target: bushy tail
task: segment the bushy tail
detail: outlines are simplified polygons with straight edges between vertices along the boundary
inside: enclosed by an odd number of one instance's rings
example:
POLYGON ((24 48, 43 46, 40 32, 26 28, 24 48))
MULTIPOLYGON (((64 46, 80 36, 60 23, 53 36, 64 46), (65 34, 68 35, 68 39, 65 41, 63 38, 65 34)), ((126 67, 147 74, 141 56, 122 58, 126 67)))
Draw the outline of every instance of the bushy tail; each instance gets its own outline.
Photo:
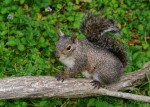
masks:
POLYGON ((120 33, 118 28, 115 26, 113 22, 100 15, 92 14, 87 14, 83 19, 80 26, 80 31, 85 35, 88 40, 96 46, 99 47, 100 45, 100 47, 108 50, 113 53, 113 54, 119 58, 125 68, 126 64, 127 66, 127 55, 123 45, 120 41, 113 37, 112 35, 120 33))

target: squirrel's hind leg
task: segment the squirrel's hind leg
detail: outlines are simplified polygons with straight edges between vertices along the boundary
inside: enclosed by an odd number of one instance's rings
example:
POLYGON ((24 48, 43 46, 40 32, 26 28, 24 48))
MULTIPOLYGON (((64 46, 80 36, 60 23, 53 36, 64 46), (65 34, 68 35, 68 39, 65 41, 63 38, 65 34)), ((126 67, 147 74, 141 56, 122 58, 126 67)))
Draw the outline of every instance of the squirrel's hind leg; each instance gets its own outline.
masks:
POLYGON ((101 79, 100 78, 98 73, 94 73, 92 76, 93 81, 91 81, 92 86, 94 86, 94 88, 98 88, 98 89, 102 87, 104 87, 104 85, 101 79))
POLYGON ((104 85, 98 81, 96 80, 92 80, 94 81, 91 81, 92 86, 94 86, 94 90, 96 87, 98 89, 104 87, 104 85))

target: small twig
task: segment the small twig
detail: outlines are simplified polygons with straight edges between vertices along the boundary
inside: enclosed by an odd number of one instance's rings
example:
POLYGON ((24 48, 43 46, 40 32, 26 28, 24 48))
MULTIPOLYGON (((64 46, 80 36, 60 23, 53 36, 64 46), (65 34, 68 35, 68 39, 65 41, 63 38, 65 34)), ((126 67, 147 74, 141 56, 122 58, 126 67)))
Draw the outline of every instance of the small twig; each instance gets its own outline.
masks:
POLYGON ((147 38, 146 40, 147 36, 145 31, 144 39, 146 44, 147 44, 147 38))
POLYGON ((63 6, 55 12, 53 13, 54 15, 64 8, 64 6, 67 4, 63 4, 63 6))
POLYGON ((133 100, 145 102, 149 102, 150 104, 150 97, 149 96, 137 95, 129 93, 120 92, 110 91, 105 89, 101 89, 100 92, 102 95, 112 96, 115 97, 127 99, 132 99, 133 100))

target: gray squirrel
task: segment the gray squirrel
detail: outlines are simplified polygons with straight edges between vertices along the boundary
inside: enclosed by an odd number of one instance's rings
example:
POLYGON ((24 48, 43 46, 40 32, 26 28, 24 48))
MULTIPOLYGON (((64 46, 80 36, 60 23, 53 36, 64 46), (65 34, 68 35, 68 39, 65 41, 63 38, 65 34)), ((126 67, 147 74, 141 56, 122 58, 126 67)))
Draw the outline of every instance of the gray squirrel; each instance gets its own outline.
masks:
POLYGON ((123 73, 123 69, 127 64, 127 57, 126 52, 123 45, 120 41, 113 37, 115 34, 119 33, 119 29, 116 27, 114 23, 101 15, 95 14, 88 14, 81 20, 80 30, 86 37, 85 39, 79 40, 78 40, 76 35, 68 36, 66 36, 63 32, 59 30, 58 32, 59 38, 58 42, 56 44, 56 56, 59 60, 59 61, 63 63, 65 67, 65 71, 56 76, 57 80, 63 80, 70 77, 74 77, 77 73, 81 72, 86 78, 88 78, 92 79, 91 83, 95 88, 99 88, 105 86, 105 85, 114 83, 118 81, 123 73))

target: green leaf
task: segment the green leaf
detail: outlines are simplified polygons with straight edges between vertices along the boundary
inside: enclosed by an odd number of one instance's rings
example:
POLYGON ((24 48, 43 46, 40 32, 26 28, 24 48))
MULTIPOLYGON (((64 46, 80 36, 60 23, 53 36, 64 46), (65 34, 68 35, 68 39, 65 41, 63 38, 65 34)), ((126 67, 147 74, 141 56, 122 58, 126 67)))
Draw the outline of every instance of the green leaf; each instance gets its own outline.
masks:
POLYGON ((138 30, 144 31, 142 30, 144 29, 143 25, 138 25, 138 30))
POLYGON ((145 49, 146 49, 150 47, 149 44, 142 44, 144 50, 145 49))
POLYGON ((0 21, 3 20, 3 16, 0 16, 0 21))
POLYGON ((141 58, 141 54, 139 53, 134 53, 132 57, 133 57, 134 60, 139 60, 137 59, 141 58))
POLYGON ((2 35, 6 35, 8 32, 8 30, 5 30, 0 33, 2 35))
POLYGON ((41 107, 45 107, 47 103, 47 101, 41 101, 39 105, 41 107))
POLYGON ((61 9, 62 7, 62 5, 61 4, 57 4, 57 8, 61 9))
POLYGON ((3 14, 9 13, 8 9, 6 8, 2 8, 1 11, 2 15, 3 14))
POLYGON ((20 4, 23 4, 25 1, 26 0, 20 0, 20 4))
POLYGON ((143 48, 141 47, 143 46, 141 46, 135 45, 137 46, 133 46, 132 49, 132 50, 137 51, 138 51, 143 48))
POLYGON ((95 106, 95 99, 93 98, 89 100, 87 106, 88 107, 95 106))
POLYGON ((10 40, 5 44, 9 46, 14 46, 18 44, 13 40, 10 40))
POLYGON ((5 101, 0 101, 0 106, 3 107, 5 105, 5 101))
POLYGON ((13 5, 12 7, 11 5, 11 10, 17 10, 18 6, 17 5, 13 5))
POLYGON ((78 23, 74 23, 73 26, 75 28, 79 28, 80 23, 76 22, 78 23))
POLYGON ((74 19, 74 17, 73 16, 69 16, 67 19, 70 21, 73 21, 74 19))
POLYGON ((4 0, 4 3, 7 4, 11 3, 13 1, 11 0, 4 0))
MULTIPOLYGON (((143 64, 141 61, 137 61, 136 64, 137 67, 140 68, 144 65, 143 64)), ((141 59, 142 59, 142 58, 141 57, 141 59)))
POLYGON ((75 3, 78 4, 79 4, 80 0, 75 0, 75 3))
POLYGON ((115 107, 113 105, 109 104, 105 101, 97 101, 96 103, 96 107, 115 107))
POLYGON ((20 107, 27 107, 27 103, 26 102, 22 102, 22 106, 20 107))
POLYGON ((39 42, 42 43, 46 42, 45 41, 44 37, 40 37, 40 38, 39 42))
POLYGON ((147 56, 150 60, 150 48, 147 52, 147 56))
POLYGON ((75 5, 74 4, 73 9, 76 10, 80 9, 80 6, 79 5, 75 5))
POLYGON ((18 48, 20 51, 24 51, 25 49, 24 45, 20 44, 19 46, 18 44, 18 48))

